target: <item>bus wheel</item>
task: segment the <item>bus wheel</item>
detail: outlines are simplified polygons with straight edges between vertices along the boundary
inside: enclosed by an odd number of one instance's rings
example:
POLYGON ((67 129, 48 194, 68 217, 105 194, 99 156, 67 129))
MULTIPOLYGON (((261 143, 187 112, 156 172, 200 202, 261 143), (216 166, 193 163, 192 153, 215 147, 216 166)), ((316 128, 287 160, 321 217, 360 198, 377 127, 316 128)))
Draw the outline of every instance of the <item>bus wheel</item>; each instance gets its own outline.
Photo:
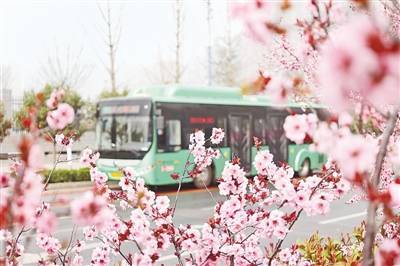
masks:
POLYGON ((298 175, 301 177, 306 177, 310 175, 311 171, 310 161, 309 159, 305 159, 303 162, 302 166, 301 167, 298 172, 298 175))
POLYGON ((193 182, 195 187, 198 188, 203 188, 208 187, 212 184, 213 180, 213 172, 211 168, 212 167, 207 167, 207 168, 194 178, 193 182))

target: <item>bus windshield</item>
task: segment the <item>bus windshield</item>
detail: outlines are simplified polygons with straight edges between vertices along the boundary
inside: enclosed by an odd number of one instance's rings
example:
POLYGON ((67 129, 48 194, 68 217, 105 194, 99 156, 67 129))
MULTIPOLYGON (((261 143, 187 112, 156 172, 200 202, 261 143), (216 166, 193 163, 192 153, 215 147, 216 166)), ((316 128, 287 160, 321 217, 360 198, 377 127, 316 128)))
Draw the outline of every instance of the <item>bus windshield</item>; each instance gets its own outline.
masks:
POLYGON ((97 142, 97 146, 102 158, 129 159, 142 159, 145 154, 150 148, 152 140, 152 126, 150 114, 150 105, 117 105, 113 106, 104 106, 100 107, 100 114, 98 118, 96 130, 97 142), (149 109, 146 111, 138 111, 144 108, 149 109))

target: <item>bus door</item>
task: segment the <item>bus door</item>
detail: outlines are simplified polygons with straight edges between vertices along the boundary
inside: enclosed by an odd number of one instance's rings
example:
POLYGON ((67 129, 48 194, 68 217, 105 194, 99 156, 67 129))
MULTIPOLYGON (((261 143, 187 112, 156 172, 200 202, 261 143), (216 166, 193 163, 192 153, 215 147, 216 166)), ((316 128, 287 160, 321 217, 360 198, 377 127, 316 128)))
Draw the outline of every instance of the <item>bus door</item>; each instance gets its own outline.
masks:
POLYGON ((283 127, 284 122, 286 117, 286 113, 268 113, 267 116, 267 139, 266 141, 270 151, 274 156, 274 163, 282 162, 286 162, 288 155, 288 140, 286 137, 283 127))
POLYGON ((229 142, 232 154, 238 156, 241 162, 241 166, 245 169, 246 172, 250 172, 251 166, 251 153, 250 155, 251 147, 251 116, 246 114, 233 114, 229 116, 229 142))

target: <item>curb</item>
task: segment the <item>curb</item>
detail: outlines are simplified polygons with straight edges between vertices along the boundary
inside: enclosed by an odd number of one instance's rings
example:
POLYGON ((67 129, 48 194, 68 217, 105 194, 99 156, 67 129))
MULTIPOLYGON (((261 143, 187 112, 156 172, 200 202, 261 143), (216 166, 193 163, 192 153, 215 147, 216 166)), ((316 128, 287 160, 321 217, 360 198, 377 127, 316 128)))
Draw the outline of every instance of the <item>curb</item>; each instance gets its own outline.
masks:
POLYGON ((83 187, 90 187, 92 186, 92 182, 90 181, 80 181, 78 182, 68 182, 56 183, 52 183, 48 184, 47 190, 49 191, 52 190, 66 189, 70 188, 83 187))

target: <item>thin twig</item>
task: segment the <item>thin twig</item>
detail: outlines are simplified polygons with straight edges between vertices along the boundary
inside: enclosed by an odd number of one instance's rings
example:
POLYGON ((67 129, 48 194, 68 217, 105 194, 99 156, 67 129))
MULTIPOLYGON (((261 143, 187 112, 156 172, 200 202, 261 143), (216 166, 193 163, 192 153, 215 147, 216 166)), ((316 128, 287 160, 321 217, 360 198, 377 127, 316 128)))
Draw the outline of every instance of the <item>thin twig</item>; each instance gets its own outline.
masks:
POLYGON ((54 163, 53 167, 48 176, 46 179, 44 189, 45 191, 49 183, 51 177, 59 162, 62 152, 61 150, 58 155, 58 157, 56 161, 54 163))

